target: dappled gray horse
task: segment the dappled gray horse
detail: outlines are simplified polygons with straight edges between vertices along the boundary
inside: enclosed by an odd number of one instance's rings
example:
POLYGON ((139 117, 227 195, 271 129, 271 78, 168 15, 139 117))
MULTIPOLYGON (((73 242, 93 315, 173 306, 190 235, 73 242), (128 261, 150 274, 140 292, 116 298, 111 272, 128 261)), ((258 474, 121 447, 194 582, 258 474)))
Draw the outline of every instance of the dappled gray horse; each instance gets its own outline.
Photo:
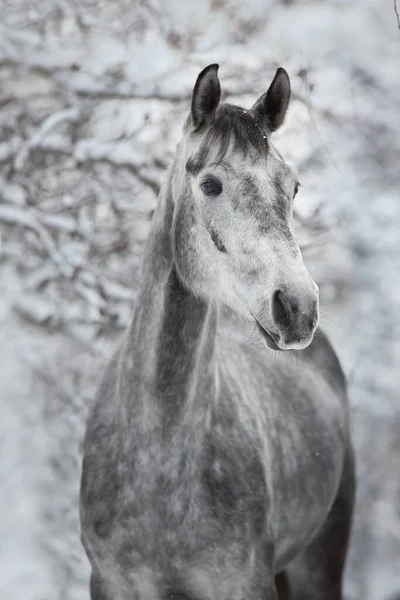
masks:
POLYGON ((269 600, 288 598, 315 600, 340 600, 343 572, 351 522, 354 492, 353 456, 349 433, 345 380, 338 361, 325 335, 318 328, 318 289, 305 268, 293 231, 293 202, 298 186, 296 173, 285 163, 271 142, 271 135, 283 122, 291 94, 288 73, 279 68, 267 92, 247 111, 229 104, 221 104, 217 65, 211 65, 201 72, 194 88, 190 113, 160 195, 144 261, 143 276, 131 326, 106 370, 89 420, 85 439, 81 493, 82 540, 92 566, 91 600, 269 600))

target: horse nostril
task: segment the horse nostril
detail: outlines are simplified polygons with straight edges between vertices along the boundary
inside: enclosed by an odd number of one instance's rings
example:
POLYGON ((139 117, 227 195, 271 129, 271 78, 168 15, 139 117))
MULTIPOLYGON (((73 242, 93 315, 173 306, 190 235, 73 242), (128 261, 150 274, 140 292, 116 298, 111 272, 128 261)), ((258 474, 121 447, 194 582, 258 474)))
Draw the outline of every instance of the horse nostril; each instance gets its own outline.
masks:
POLYGON ((286 299, 282 291, 278 290, 274 292, 272 303, 272 314, 273 318, 277 325, 281 327, 289 327, 291 319, 292 311, 290 304, 286 299))

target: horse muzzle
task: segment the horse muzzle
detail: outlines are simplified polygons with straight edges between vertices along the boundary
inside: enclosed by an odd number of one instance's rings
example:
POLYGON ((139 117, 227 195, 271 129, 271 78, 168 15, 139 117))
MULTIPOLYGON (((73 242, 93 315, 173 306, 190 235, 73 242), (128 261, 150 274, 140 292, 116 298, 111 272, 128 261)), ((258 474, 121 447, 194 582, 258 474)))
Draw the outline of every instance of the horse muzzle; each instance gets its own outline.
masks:
POLYGON ((318 286, 310 279, 304 289, 291 289, 282 285, 272 293, 272 297, 265 310, 260 311, 257 316, 253 315, 256 321, 258 329, 268 347, 275 350, 300 350, 306 348, 311 342, 319 322, 318 286))

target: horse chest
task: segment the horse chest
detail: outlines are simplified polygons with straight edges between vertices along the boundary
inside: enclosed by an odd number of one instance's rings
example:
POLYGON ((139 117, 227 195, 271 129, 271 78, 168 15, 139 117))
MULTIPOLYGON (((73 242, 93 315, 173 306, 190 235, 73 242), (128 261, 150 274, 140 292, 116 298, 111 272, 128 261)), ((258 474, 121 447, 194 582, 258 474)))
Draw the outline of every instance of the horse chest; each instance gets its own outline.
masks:
POLYGON ((234 529, 244 527, 255 537, 262 535, 264 531, 268 497, 264 466, 261 458, 251 443, 245 444, 238 441, 221 445, 221 440, 214 439, 206 443, 203 463, 201 473, 202 494, 205 504, 214 515, 219 518, 226 526, 234 529))
POLYGON ((137 465, 130 484, 131 492, 127 497, 136 498, 125 509, 137 515, 137 521, 158 523, 159 531, 153 527, 158 547, 162 544, 163 535, 171 541, 171 534, 178 546, 179 536, 186 540, 189 534, 194 549, 204 541, 213 538, 215 543, 220 539, 222 545, 230 539, 245 542, 263 535, 267 504, 267 490, 263 465, 261 459, 255 451, 238 442, 229 441, 226 436, 219 437, 216 433, 209 433, 199 442, 194 442, 193 447, 181 442, 160 450, 158 463, 152 458, 138 455, 137 465))
MULTIPOLYGON (((268 502, 267 488, 262 461, 255 449, 232 440, 230 436, 211 432, 194 441, 191 449, 188 444, 158 445, 138 448, 130 478, 125 478, 125 484, 120 496, 120 509, 107 547, 113 547, 116 559, 125 574, 137 574, 145 565, 157 578, 159 573, 163 584, 175 588, 186 577, 191 586, 196 576, 217 588, 235 580, 237 589, 253 575, 252 553, 263 544, 268 502)), ((234 597, 222 587, 217 598, 234 597)))

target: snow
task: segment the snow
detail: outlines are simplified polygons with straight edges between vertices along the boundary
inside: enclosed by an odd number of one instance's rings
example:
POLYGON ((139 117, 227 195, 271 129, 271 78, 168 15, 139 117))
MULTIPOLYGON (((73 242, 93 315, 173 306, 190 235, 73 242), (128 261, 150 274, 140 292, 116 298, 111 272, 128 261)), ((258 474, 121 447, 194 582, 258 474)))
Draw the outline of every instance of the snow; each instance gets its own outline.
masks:
POLYGON ((131 1, 52 0, 5 0, 0 7, 0 328, 1 438, 0 475, 3 490, 0 517, 0 597, 18 600, 88 600, 88 566, 79 538, 77 510, 81 443, 87 411, 96 382, 118 336, 129 321, 139 279, 139 267, 160 183, 178 140, 196 76, 205 65, 219 61, 223 95, 247 108, 265 91, 278 66, 285 66, 292 79, 293 99, 285 127, 275 140, 286 159, 297 168, 301 185, 297 205, 304 221, 312 217, 313 228, 297 223, 306 263, 321 287, 323 324, 330 334, 348 375, 359 479, 356 518, 345 587, 348 600, 393 600, 400 595, 400 479, 397 471, 400 458, 400 316, 400 196, 400 121, 397 117, 400 86, 398 71, 400 36, 392 3, 379 0, 282 1, 266 0, 131 1))

